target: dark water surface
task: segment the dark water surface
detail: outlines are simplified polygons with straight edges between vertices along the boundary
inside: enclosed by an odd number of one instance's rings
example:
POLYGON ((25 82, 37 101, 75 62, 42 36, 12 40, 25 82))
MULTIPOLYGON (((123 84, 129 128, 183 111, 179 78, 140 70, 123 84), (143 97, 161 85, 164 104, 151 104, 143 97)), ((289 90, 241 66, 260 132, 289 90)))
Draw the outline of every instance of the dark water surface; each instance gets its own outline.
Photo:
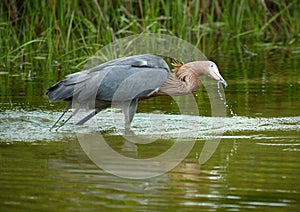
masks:
MULTIPOLYGON (((203 87, 195 95, 198 103, 200 116, 181 116, 172 98, 164 97, 147 100, 141 103, 133 124, 133 130, 136 134, 155 137, 157 141, 146 145, 129 143, 122 135, 122 115, 118 109, 110 109, 99 114, 96 122, 92 122, 86 126, 96 123, 96 131, 103 136, 112 149, 128 157, 137 158, 150 158, 160 154, 172 146, 181 132, 184 142, 196 141, 194 147, 187 157, 180 164, 170 171, 157 177, 144 180, 133 180, 117 177, 96 166, 83 151, 78 141, 71 122, 57 132, 49 132, 49 128, 58 117, 63 109, 64 104, 50 104, 43 96, 46 88, 56 81, 55 77, 48 81, 45 75, 32 71, 29 77, 27 71, 24 76, 17 73, 0 73, 0 211, 25 210, 90 210, 103 209, 152 211, 167 210, 187 211, 191 210, 206 211, 216 211, 223 210, 236 211, 250 209, 276 211, 296 211, 300 208, 300 57, 297 49, 292 51, 261 52, 254 57, 248 58, 244 56, 220 55, 215 60, 229 85, 225 90, 227 102, 227 115, 223 134, 216 150, 210 159, 205 164, 199 164, 198 159, 210 133, 213 120, 210 116, 210 103, 203 87)), ((123 164, 116 164, 116 168, 124 169, 123 164)), ((150 171, 144 166, 144 172, 150 171)))

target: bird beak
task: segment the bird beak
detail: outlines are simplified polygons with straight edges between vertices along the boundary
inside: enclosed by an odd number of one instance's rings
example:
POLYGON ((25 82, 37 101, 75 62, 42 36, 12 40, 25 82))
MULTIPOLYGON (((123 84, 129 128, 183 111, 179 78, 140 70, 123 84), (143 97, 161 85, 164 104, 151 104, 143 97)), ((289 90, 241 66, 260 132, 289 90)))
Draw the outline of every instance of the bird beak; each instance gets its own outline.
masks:
POLYGON ((229 85, 227 83, 223 78, 217 82, 219 83, 217 84, 222 84, 225 88, 229 85))
POLYGON ((228 84, 227 83, 221 75, 218 70, 211 70, 209 75, 211 78, 216 80, 217 82, 218 80, 218 84, 221 84, 225 87, 227 87, 228 84))

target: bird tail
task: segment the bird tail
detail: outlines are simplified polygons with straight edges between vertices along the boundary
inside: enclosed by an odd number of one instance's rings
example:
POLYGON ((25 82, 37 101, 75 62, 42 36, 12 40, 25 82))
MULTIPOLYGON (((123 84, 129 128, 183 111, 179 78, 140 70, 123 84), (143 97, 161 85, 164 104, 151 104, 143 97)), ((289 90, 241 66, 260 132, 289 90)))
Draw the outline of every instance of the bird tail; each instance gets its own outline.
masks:
POLYGON ((71 101, 73 95, 74 89, 74 85, 66 85, 65 86, 64 81, 60 81, 52 86, 47 90, 46 95, 49 99, 50 102, 58 102, 63 100, 67 101, 71 101))

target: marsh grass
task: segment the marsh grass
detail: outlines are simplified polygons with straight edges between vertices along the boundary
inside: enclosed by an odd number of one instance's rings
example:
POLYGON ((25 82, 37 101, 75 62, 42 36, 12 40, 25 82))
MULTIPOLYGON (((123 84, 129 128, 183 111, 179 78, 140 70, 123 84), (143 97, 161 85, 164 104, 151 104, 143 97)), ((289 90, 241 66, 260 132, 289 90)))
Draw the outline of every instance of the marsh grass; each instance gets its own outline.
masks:
POLYGON ((263 1, 247 0, 232 1, 186 0, 171 1, 159 0, 119 0, 85 1, 81 0, 67 1, 52 0, 44 1, 11 1, 17 3, 10 3, 6 0, 0 6, 0 35, 1 39, 0 56, 0 71, 8 71, 14 73, 27 72, 32 69, 45 75, 51 79, 58 78, 60 74, 64 75, 82 67, 87 59, 103 46, 111 42, 115 42, 120 38, 130 35, 149 32, 170 34, 191 42, 208 55, 213 55, 217 53, 226 53, 233 50, 242 54, 245 50, 244 46, 253 46, 257 49, 257 43, 269 43, 276 46, 279 42, 284 47, 294 46, 299 40, 300 5, 298 0, 274 2, 276 1, 263 1))

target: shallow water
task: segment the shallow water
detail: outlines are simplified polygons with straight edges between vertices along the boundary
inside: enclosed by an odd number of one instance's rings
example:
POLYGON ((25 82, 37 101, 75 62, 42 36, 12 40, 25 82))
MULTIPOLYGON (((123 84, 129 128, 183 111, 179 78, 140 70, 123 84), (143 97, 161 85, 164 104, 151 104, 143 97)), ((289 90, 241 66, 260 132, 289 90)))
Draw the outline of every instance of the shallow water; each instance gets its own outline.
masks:
MULTIPOLYGON (((38 110, 34 111, 15 110, 17 111, 8 110, 0 114, 1 125, 0 128, 0 142, 13 143, 11 142, 61 141, 76 138, 76 128, 71 121, 57 131, 55 129, 50 131, 50 127, 62 113, 38 110)), ((212 117, 200 116, 176 115, 152 113, 137 113, 131 127, 137 135, 156 136, 165 139, 173 139, 178 137, 179 132, 185 139, 203 139, 210 135, 212 124, 216 119, 212 117)), ((245 138, 267 138, 274 133, 281 132, 284 139, 284 131, 289 133, 300 131, 300 116, 290 117, 262 117, 256 118, 237 116, 222 118, 224 122, 223 133, 219 135, 223 138, 230 137, 234 139, 245 138)), ((95 122, 88 122, 80 129, 94 130, 105 135, 119 136, 123 134, 123 114, 120 110, 110 109, 99 113, 94 119, 95 122), (92 125, 96 122, 98 126, 92 125)), ((269 139, 281 138, 277 133, 269 139)))
MULTIPOLYGON (((204 87, 195 95, 199 108, 199 116, 181 115, 172 99, 166 97, 147 100, 141 103, 132 128, 136 135, 153 139, 152 144, 136 144, 126 141, 123 130, 123 117, 119 109, 109 109, 100 113, 83 127, 75 130, 72 121, 57 131, 48 131, 60 114, 65 104, 49 104, 43 96, 45 91, 56 79, 49 82, 37 74, 29 78, 7 73, 0 74, 1 89, 0 98, 0 211, 23 210, 90 210, 103 209, 155 211, 160 210, 199 210, 215 211, 223 209, 233 211, 250 209, 261 210, 280 210, 295 211, 300 208, 300 166, 298 161, 300 154, 300 72, 298 55, 285 55, 284 59, 278 60, 277 54, 233 61, 230 55, 218 57, 218 66, 229 85, 225 90, 227 102, 227 117, 223 119, 224 125, 220 134, 216 135, 212 133, 212 125, 220 119, 210 117, 211 109, 204 87), (193 148, 182 162, 170 171, 153 178, 140 180, 130 180, 110 174, 93 163, 81 147, 76 130, 101 134, 107 143, 114 151, 131 158, 146 159, 154 157, 168 150, 180 137, 183 143, 195 142, 193 148), (212 134, 218 141, 214 143, 215 150, 205 163, 199 163, 203 150, 211 140, 212 134)), ((114 164, 114 168, 127 172, 145 173, 156 172, 155 168, 144 167, 124 168, 124 163, 114 164)), ((112 160, 111 155, 107 154, 108 160, 112 160)))

